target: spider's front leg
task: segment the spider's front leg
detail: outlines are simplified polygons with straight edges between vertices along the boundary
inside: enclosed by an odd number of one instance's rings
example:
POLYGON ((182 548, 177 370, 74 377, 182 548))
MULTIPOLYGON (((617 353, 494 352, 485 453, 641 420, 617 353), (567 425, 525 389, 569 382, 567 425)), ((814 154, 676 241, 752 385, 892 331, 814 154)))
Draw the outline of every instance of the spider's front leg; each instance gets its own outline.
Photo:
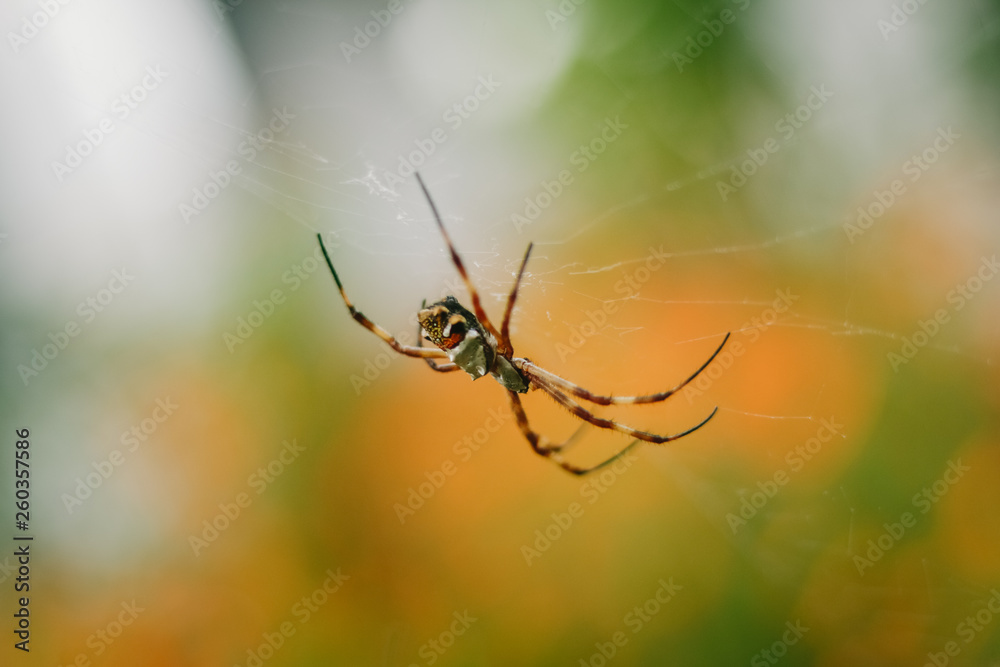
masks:
MULTIPOLYGON (((431 358, 424 358, 424 360, 431 369, 435 371, 444 373, 459 370, 459 366, 453 362, 441 363, 431 358)), ((418 321, 417 328, 417 346, 422 348, 423 337, 421 324, 418 321)), ((422 307, 426 307, 426 300, 422 306, 422 307)))
POLYGON ((510 354, 506 342, 491 322, 483 306, 478 292, 472 282, 462 260, 455 247, 431 196, 419 173, 415 173, 416 179, 429 205, 436 223, 448 248, 453 263, 468 291, 476 318, 486 332, 499 342, 501 354, 510 354))
POLYGON ((353 305, 347 296, 322 239, 322 234, 317 235, 321 249, 340 293, 353 319, 379 337, 397 352, 409 356, 427 359, 435 359, 446 358, 447 354, 443 351, 438 349, 425 348, 421 346, 410 346, 402 344, 386 330, 370 320, 353 305))

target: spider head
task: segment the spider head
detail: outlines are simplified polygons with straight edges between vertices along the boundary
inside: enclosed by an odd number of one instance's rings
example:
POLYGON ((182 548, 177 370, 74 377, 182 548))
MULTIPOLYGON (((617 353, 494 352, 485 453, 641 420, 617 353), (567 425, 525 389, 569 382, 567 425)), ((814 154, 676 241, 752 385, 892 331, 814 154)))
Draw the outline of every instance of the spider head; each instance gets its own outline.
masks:
POLYGON ((467 310, 451 295, 442 300, 422 309, 416 314, 425 338, 441 349, 446 351, 450 360, 468 373, 475 379, 483 376, 492 369, 496 355, 496 343, 491 335, 485 332, 474 314, 467 310))
POLYGON ((419 311, 417 317, 425 335, 425 339, 444 350, 450 350, 456 348, 465 338, 470 329, 478 326, 478 322, 475 317, 459 304, 453 296, 448 296, 443 300, 419 311))

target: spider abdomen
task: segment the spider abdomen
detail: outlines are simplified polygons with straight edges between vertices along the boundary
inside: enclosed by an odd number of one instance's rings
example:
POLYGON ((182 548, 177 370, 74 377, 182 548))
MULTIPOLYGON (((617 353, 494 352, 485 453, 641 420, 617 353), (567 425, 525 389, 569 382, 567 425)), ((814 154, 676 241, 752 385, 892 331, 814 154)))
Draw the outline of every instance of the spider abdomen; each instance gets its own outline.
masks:
POLYGON ((447 350, 450 360, 475 379, 486 375, 492 367, 495 359, 495 351, 480 335, 478 331, 472 329, 457 346, 447 350))
POLYGON ((519 393, 526 393, 529 386, 527 379, 513 365, 505 356, 497 355, 495 362, 494 367, 491 373, 498 382, 507 389, 519 393))

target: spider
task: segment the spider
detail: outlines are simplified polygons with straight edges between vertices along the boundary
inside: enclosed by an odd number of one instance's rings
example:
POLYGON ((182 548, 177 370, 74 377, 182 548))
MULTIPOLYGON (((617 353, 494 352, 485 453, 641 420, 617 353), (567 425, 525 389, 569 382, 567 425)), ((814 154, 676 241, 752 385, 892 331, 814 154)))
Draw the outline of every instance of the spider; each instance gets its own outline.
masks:
POLYGON ((652 394, 626 397, 597 395, 532 363, 528 358, 514 357, 509 335, 510 319, 533 244, 529 244, 507 301, 500 331, 492 324, 444 225, 436 206, 419 174, 415 175, 450 253, 451 260, 468 290, 474 313, 463 307, 453 295, 427 307, 425 300, 418 314, 418 343, 415 347, 402 344, 386 330, 373 322, 354 306, 345 292, 321 235, 316 236, 340 293, 353 319, 375 334, 401 355, 422 358, 434 370, 442 373, 463 370, 475 380, 489 374, 507 390, 513 412, 520 430, 536 453, 551 460, 573 475, 585 475, 616 461, 641 441, 660 444, 686 436, 703 427, 717 412, 718 406, 700 423, 682 432, 672 435, 658 435, 596 416, 582 406, 574 397, 599 405, 646 404, 665 401, 692 381, 714 360, 729 339, 729 332, 715 351, 692 375, 670 390, 652 394), (540 389, 581 420, 600 428, 613 430, 631 436, 634 440, 614 456, 592 467, 578 467, 566 461, 561 454, 576 437, 576 433, 562 443, 553 443, 530 427, 520 396, 532 388, 540 389), (434 344, 436 348, 423 347, 420 336, 434 344))

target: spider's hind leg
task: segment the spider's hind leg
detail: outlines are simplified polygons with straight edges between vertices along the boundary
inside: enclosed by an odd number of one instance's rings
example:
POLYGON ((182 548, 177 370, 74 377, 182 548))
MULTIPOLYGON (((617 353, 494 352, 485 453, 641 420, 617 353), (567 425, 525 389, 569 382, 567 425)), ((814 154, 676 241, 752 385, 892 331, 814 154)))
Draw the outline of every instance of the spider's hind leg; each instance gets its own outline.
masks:
POLYGON ((558 444, 549 444, 546 449, 554 453, 559 453, 564 452, 579 442, 584 432, 587 428, 587 424, 581 424, 566 440, 558 444))
POLYGON ((578 403, 555 387, 538 381, 536 377, 535 384, 547 393, 570 412, 581 419, 600 428, 613 430, 638 439, 655 444, 661 444, 681 438, 698 430, 707 424, 717 413, 718 407, 714 408, 708 416, 696 425, 676 434, 668 435, 660 435, 637 429, 615 421, 595 416, 578 403))
POLYGON ((633 396, 605 396, 594 393, 526 360, 518 360, 518 368, 533 378, 537 383, 555 387, 561 392, 568 393, 595 404, 606 405, 649 404, 664 401, 682 390, 699 376, 721 352, 731 335, 727 333, 720 344, 708 359, 690 376, 671 389, 653 394, 633 396))
POLYGON ((641 440, 636 439, 612 457, 594 466, 588 467, 581 467, 571 464, 563 459, 561 453, 576 442, 586 425, 581 425, 564 443, 551 444, 546 437, 538 433, 531 428, 519 396, 516 392, 508 391, 511 403, 519 428, 535 452, 540 455, 551 460, 569 473, 580 476, 599 470, 615 462, 624 456, 636 446, 641 440))
POLYGON ((608 459, 594 466, 587 468, 568 467, 558 460, 556 462, 571 473, 578 475, 585 475, 594 472, 614 463, 624 456, 642 441, 635 439, 632 442, 616 454, 608 459))

